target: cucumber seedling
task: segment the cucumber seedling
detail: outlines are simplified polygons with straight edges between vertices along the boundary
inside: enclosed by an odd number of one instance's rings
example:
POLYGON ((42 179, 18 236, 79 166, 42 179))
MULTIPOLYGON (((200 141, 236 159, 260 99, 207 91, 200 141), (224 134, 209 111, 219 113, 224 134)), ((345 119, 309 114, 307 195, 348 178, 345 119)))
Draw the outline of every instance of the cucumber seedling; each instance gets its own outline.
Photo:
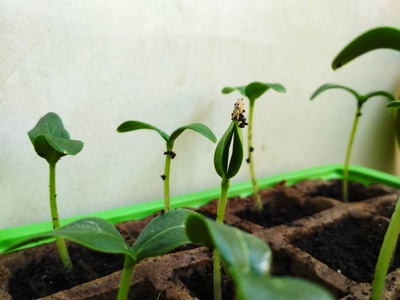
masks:
POLYGON ((352 94, 356 99, 357 103, 357 107, 352 127, 345 158, 342 189, 342 199, 345 203, 349 201, 348 192, 348 170, 351 153, 353 143, 359 119, 361 116, 361 111, 362 107, 367 100, 373 97, 377 96, 381 96, 386 97, 389 101, 394 100, 393 95, 385 91, 377 91, 371 92, 365 95, 361 95, 354 90, 350 88, 340 85, 327 83, 319 87, 311 96, 310 100, 312 100, 321 93, 327 90, 332 89, 341 89, 346 91, 352 94))
POLYGON ((249 99, 249 115, 248 128, 247 141, 248 157, 246 160, 249 164, 250 174, 253 187, 253 190, 256 204, 261 211, 262 205, 259 193, 254 167, 253 152, 254 150, 252 138, 253 116, 255 101, 267 91, 271 88, 276 91, 281 93, 285 93, 286 89, 280 84, 276 84, 256 82, 252 82, 246 86, 234 87, 227 87, 223 88, 222 93, 227 94, 237 90, 241 94, 249 99))
POLYGON ((170 210, 170 168, 171 160, 177 155, 172 151, 174 144, 175 140, 179 137, 181 133, 187 129, 192 130, 201 134, 207 138, 211 141, 215 143, 217 140, 214 134, 206 125, 199 123, 193 123, 186 126, 183 126, 175 130, 170 136, 166 133, 160 129, 150 124, 138 121, 126 121, 120 125, 116 130, 121 133, 133 131, 143 129, 153 130, 159 133, 159 134, 166 142, 166 150, 163 155, 166 155, 165 163, 165 167, 164 174, 160 176, 164 182, 164 208, 166 212, 170 210))
MULTIPOLYGON (((76 140, 71 140, 69 134, 64 127, 61 118, 56 113, 50 112, 41 118, 35 127, 27 133, 32 143, 37 154, 48 162, 49 166, 49 190, 50 206, 53 228, 56 229, 60 227, 56 198, 56 182, 55 178, 56 174, 56 164, 64 155, 76 155, 83 149, 83 142, 76 140)), ((56 240, 58 248, 64 267, 68 270, 72 270, 72 265, 64 240, 59 237, 56 240)))

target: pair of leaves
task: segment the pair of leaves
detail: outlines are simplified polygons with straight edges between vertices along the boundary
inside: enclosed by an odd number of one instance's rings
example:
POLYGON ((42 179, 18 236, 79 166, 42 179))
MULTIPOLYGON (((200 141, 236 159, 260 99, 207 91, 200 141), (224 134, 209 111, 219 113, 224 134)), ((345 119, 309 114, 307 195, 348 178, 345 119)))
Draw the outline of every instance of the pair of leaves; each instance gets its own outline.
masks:
POLYGON ((365 95, 361 95, 354 90, 350 88, 340 85, 328 83, 321 86, 311 95, 310 100, 312 100, 321 93, 329 89, 342 89, 347 91, 353 95, 356 99, 359 106, 361 106, 369 99, 375 96, 381 96, 386 97, 389 101, 393 101, 395 97, 391 94, 385 91, 377 91, 371 92, 365 95))
POLYGON ((372 50, 385 48, 400 51, 400 30, 395 28, 387 27, 379 27, 368 31, 364 33, 355 39, 346 46, 335 58, 332 63, 332 68, 335 70, 346 64, 361 55, 372 50))
POLYGON ((61 118, 56 113, 50 112, 41 118, 35 127, 27 133, 38 155, 46 159, 51 164, 55 164, 62 156, 69 155, 76 155, 83 149, 83 142, 76 140, 71 140, 69 134, 64 127, 61 118))
POLYGON ((187 129, 193 130, 201 134, 207 138, 211 141, 215 143, 217 140, 214 134, 206 125, 199 123, 193 123, 186 126, 183 126, 175 130, 170 136, 166 133, 160 129, 150 124, 138 121, 126 121, 120 125, 116 130, 121 133, 133 131, 142 129, 146 129, 153 130, 159 133, 162 138, 166 141, 168 150, 172 150, 175 140, 179 137, 181 133, 187 129))
POLYGON ((24 245, 51 237, 61 237, 72 241, 94 250, 102 252, 128 255, 137 263, 146 258, 160 255, 169 251, 176 247, 190 242, 185 233, 185 221, 188 215, 195 213, 188 210, 181 209, 169 211, 155 218, 145 227, 132 247, 129 247, 114 225, 103 219, 94 217, 81 219, 60 228, 47 233, 36 235, 8 247, 2 252, 8 252, 24 245))
POLYGON ((258 98, 271 88, 272 89, 276 91, 281 93, 285 93, 286 89, 281 84, 275 83, 270 83, 252 82, 246 86, 236 87, 227 87, 223 88, 222 93, 226 94, 230 93, 234 91, 238 91, 241 94, 249 99, 251 104, 254 104, 255 100, 258 98))
POLYGON ((222 137, 218 143, 214 155, 214 166, 217 173, 221 178, 225 178, 229 179, 236 175, 240 169, 242 163, 243 157, 243 145, 241 135, 239 131, 237 121, 233 120, 230 124, 227 130, 222 137), (228 155, 230 154, 231 143, 232 145, 232 154, 228 155))
POLYGON ((252 235, 230 226, 206 218, 198 214, 193 214, 188 216, 186 223, 186 228, 187 234, 191 241, 209 248, 216 248, 220 254, 229 275, 236 285, 237 300, 244 300, 248 299, 257 300, 272 299, 301 300, 333 300, 334 298, 326 291, 317 285, 302 279, 286 277, 269 277, 272 257, 272 252, 268 245, 260 239, 252 235))

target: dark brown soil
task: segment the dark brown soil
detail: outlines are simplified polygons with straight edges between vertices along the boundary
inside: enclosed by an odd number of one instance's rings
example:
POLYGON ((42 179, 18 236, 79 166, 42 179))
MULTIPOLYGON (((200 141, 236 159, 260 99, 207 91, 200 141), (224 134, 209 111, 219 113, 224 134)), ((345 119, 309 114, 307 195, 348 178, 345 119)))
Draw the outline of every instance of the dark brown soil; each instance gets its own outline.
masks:
MULTIPOLYGON (((367 188, 362 184, 358 182, 348 182, 348 188, 349 202, 357 202, 371 198, 387 194, 382 189, 376 188, 367 188)), ((337 179, 335 180, 330 180, 328 184, 321 185, 314 191, 308 194, 308 195, 312 197, 319 196, 323 196, 335 199, 342 201, 342 180, 337 179)))
MULTIPOLYGON (((351 279, 357 282, 364 282, 368 283, 372 282, 374 272, 382 241, 388 225, 384 219, 375 220, 371 218, 356 219, 349 217, 344 219, 339 223, 330 226, 326 226, 322 231, 318 231, 304 237, 298 238, 292 241, 295 246, 307 252, 327 265, 331 268, 341 273, 351 279)), ((395 259, 391 271, 400 266, 400 248, 397 248, 395 259)))
MULTIPOLYGON (((191 296, 199 298, 201 300, 210 300, 214 299, 213 290, 213 264, 211 260, 204 269, 195 269, 190 276, 181 276, 180 279, 186 286, 191 292, 191 296)), ((225 300, 230 300, 235 299, 234 288, 233 284, 226 273, 223 267, 221 271, 222 299, 225 300)))
POLYGON ((264 227, 267 228, 288 223, 303 217, 309 216, 317 212, 315 208, 309 207, 302 207, 295 204, 284 207, 271 206, 268 203, 263 206, 263 210, 261 212, 257 210, 249 208, 236 214, 239 217, 264 227))
POLYGON ((14 300, 19 300, 30 299, 42 297, 52 294, 112 273, 121 270, 123 266, 124 259, 123 255, 113 255, 93 251, 72 243, 68 250, 75 269, 70 272, 66 272, 60 260, 47 256, 43 257, 40 261, 34 261, 26 268, 17 270, 14 274, 9 283, 9 291, 14 300))

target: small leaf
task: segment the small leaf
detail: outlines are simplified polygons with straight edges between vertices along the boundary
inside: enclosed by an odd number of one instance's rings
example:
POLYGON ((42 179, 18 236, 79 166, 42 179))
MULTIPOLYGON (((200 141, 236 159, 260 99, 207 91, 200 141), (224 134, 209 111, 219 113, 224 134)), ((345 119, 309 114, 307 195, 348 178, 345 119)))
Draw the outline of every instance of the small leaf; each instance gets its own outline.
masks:
POLYGON ((229 164, 228 170, 226 175, 228 179, 233 177, 237 174, 240 169, 243 159, 243 144, 242 140, 237 123, 236 121, 235 124, 233 132, 233 139, 232 154, 230 159, 229 164))
POLYGON ((350 88, 343 86, 335 84, 328 83, 321 86, 311 95, 310 100, 312 100, 321 93, 329 89, 334 89, 336 88, 345 90, 353 94, 358 102, 363 100, 363 96, 359 95, 357 92, 350 88))
POLYGON ((245 93, 248 98, 249 98, 250 102, 253 102, 271 88, 276 91, 281 93, 285 93, 286 89, 280 84, 265 83, 257 82, 253 82, 246 86, 245 93))
POLYGON ((76 155, 83 149, 83 142, 76 140, 71 140, 69 134, 64 127, 61 118, 56 113, 50 112, 41 118, 34 128, 27 133, 38 155, 46 159, 50 163, 55 163, 62 157, 66 155, 76 155))
POLYGON ((252 274, 245 276, 240 276, 239 273, 235 281, 236 283, 237 300, 248 300, 246 299, 259 300, 271 299, 278 300, 331 300, 335 299, 330 293, 320 286, 304 279, 288 277, 278 277, 256 276, 252 274))
POLYGON ((221 178, 226 177, 228 172, 229 152, 231 141, 233 136, 233 132, 236 122, 237 121, 231 121, 230 125, 218 143, 214 154, 214 166, 217 173, 221 178))
POLYGON ((392 101, 386 105, 386 107, 391 109, 400 108, 400 100, 395 100, 393 101, 392 101))
POLYGON ((166 253, 176 247, 190 242, 185 231, 185 220, 189 215, 196 214, 192 211, 183 209, 176 209, 174 210, 168 211, 152 220, 142 231, 133 246, 133 250, 136 252, 137 262, 149 257, 157 256, 166 253))
POLYGON ((201 215, 197 214, 188 216, 186 223, 186 231, 188 236, 191 241, 209 248, 217 248, 228 271, 234 274, 239 274, 244 277, 250 274, 259 275, 267 275, 270 269, 272 252, 266 243, 254 236, 238 229, 221 223, 218 223, 201 215))
POLYGON ((364 33, 355 39, 346 46, 335 58, 332 63, 332 69, 335 70, 346 64, 357 57, 369 51, 382 48, 391 49, 395 50, 400 51, 400 30, 395 28, 387 27, 379 27, 368 31, 364 33))
POLYGON ((237 91, 244 96, 247 97, 247 96, 245 92, 246 86, 243 86, 239 87, 227 87, 223 88, 222 92, 223 94, 227 94, 233 92, 233 91, 237 91))
POLYGON ((127 121, 123 123, 117 128, 117 131, 121 133, 126 132, 128 132, 142 129, 146 129, 153 130, 159 133, 162 138, 168 143, 169 143, 170 138, 168 134, 154 126, 144 122, 136 121, 127 121))
POLYGON ((373 91, 375 92, 371 92, 365 95, 365 101, 369 99, 370 98, 377 96, 382 96, 387 98, 387 100, 392 101, 396 100, 395 99, 393 95, 385 91, 373 91))
POLYGON ((201 134, 207 138, 211 141, 215 143, 217 139, 214 134, 206 125, 199 123, 192 123, 192 124, 185 126, 179 128, 172 133, 169 141, 172 146, 174 142, 184 130, 189 129, 190 129, 197 132, 201 134))
POLYGON ((4 252, 8 252, 19 247, 35 241, 39 241, 51 237, 61 237, 72 241, 91 249, 107 253, 116 253, 129 255, 135 260, 135 255, 131 248, 127 244, 116 228, 109 222, 100 218, 92 217, 78 220, 69 224, 47 233, 39 234, 19 242, 5 249, 4 252))

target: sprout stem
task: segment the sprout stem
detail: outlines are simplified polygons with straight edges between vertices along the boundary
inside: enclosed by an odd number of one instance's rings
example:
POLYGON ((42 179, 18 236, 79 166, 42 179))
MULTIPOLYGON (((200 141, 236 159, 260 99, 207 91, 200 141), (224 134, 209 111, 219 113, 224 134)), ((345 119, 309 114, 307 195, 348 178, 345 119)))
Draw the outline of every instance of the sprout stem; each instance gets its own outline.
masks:
POLYGON ((250 101, 249 112, 248 133, 247 141, 248 143, 248 159, 251 178, 252 183, 253 187, 253 191, 255 199, 256 204, 259 210, 261 211, 263 207, 261 201, 258 187, 254 169, 254 164, 252 150, 253 152, 252 141, 252 131, 253 115, 254 105, 255 101, 250 101))
POLYGON ((214 249, 213 254, 213 269, 214 289, 214 300, 222 300, 221 278, 221 258, 219 253, 217 249, 214 249))
POLYGON ((220 223, 223 223, 224 219, 225 210, 227 198, 228 188, 229 190, 230 183, 229 179, 224 176, 222 179, 221 184, 221 190, 219 202, 218 206, 217 217, 216 221, 220 223))
POLYGON ((127 299, 130 287, 130 284, 134 269, 135 265, 136 265, 134 260, 129 255, 125 255, 124 267, 122 275, 119 289, 118 293, 117 300, 125 300, 127 299))
MULTIPOLYGON (((49 163, 49 183, 50 203, 51 215, 52 219, 53 229, 59 229, 60 225, 58 214, 56 198, 55 173, 55 163, 49 163)), ((68 252, 64 239, 60 237, 56 237, 56 242, 61 259, 64 266, 67 270, 72 270, 73 266, 70 258, 68 252)))
POLYGON ((170 179, 170 172, 171 156, 170 151, 172 150, 167 149, 165 162, 164 181, 164 207, 165 211, 169 211, 170 209, 170 183, 169 185, 170 179))
POLYGON ((360 116, 361 116, 361 104, 358 104, 356 114, 354 120, 350 137, 349 142, 347 149, 344 167, 343 181, 342 192, 342 197, 344 202, 349 202, 348 193, 348 170, 350 158, 351 151, 354 139, 355 134, 360 116))
POLYGON ((386 275, 388 271, 389 265, 393 256, 397 241, 400 231, 400 196, 396 204, 392 217, 385 235, 378 259, 372 284, 372 288, 370 298, 372 300, 380 300, 382 293, 385 281, 386 275))

